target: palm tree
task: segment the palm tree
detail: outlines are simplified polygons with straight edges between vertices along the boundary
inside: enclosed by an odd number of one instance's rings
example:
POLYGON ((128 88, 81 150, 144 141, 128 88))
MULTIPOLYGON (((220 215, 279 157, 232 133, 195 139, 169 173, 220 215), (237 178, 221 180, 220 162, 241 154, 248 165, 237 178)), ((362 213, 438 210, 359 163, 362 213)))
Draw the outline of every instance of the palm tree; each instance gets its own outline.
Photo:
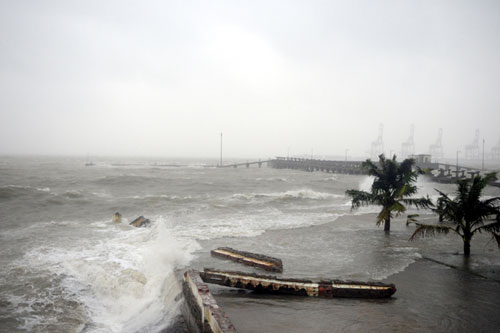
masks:
POLYGON ((413 159, 406 159, 400 163, 396 161, 395 154, 392 159, 386 159, 384 154, 380 154, 378 166, 369 159, 362 163, 362 168, 366 169, 369 175, 375 177, 374 181, 369 192, 358 190, 347 190, 346 194, 352 198, 352 209, 365 205, 370 205, 375 204, 383 207, 377 217, 377 226, 384 222, 384 231, 390 232, 391 217, 398 216, 406 211, 406 206, 414 206, 417 208, 428 208, 433 206, 432 202, 428 197, 416 198, 412 198, 417 192, 416 182, 418 175, 422 173, 421 169, 413 170, 415 162, 413 159))
POLYGON ((417 236, 422 236, 429 234, 455 232, 463 239, 464 247, 464 255, 470 256, 470 243, 474 234, 480 232, 485 231, 494 233, 500 231, 500 197, 496 197, 483 200, 479 199, 483 190, 490 181, 496 180, 496 173, 490 173, 483 177, 478 175, 471 179, 461 180, 457 182, 457 188, 456 197, 452 199, 446 194, 440 191, 435 190, 440 194, 438 208, 433 210, 440 215, 441 224, 433 225, 423 224, 416 222, 417 228, 410 238, 411 241, 417 236))

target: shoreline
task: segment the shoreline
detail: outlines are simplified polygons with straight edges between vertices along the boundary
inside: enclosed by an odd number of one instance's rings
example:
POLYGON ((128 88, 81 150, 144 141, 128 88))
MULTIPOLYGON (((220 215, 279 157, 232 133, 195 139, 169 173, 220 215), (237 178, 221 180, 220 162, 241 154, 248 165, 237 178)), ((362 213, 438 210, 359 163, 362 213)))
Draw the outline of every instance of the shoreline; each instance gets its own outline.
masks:
POLYGON ((430 257, 424 256, 426 257, 422 257, 422 260, 427 260, 435 263, 441 265, 454 269, 470 274, 471 274, 484 279, 494 281, 500 283, 500 279, 493 277, 484 275, 474 271, 465 269, 464 268, 457 265, 450 264, 445 262, 434 259, 430 257))

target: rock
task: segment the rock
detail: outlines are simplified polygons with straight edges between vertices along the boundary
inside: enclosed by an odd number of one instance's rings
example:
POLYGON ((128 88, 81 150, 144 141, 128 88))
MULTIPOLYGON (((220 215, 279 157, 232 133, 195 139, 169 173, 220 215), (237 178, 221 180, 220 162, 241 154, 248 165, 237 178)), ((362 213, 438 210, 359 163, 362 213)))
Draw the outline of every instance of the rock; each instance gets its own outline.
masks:
POLYGON ((122 221, 122 215, 118 212, 116 212, 113 216, 112 221, 115 223, 121 223, 122 221))
POLYGON ((144 227, 150 224, 150 220, 143 217, 144 216, 140 216, 137 218, 129 224, 135 227, 144 227))

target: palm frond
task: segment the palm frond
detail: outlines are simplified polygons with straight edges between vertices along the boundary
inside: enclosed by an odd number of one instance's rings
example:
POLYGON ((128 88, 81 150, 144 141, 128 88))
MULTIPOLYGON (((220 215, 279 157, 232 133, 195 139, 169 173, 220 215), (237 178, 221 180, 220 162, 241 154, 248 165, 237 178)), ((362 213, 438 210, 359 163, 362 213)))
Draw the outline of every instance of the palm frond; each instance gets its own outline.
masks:
POLYGON ((435 191, 439 193, 442 198, 450 200, 449 196, 445 193, 439 190, 434 188, 435 191))
POLYGON ((417 224, 418 222, 417 218, 421 215, 417 214, 409 214, 407 217, 406 227, 407 226, 408 226, 412 223, 413 223, 417 224))
POLYGON ((486 199, 482 201, 484 205, 491 206, 497 206, 497 203, 500 203, 500 197, 494 197, 492 198, 486 199))
POLYGON ((416 198, 412 198, 402 199, 401 201, 405 203, 405 204, 409 206, 413 206, 419 209, 426 209, 435 207, 431 199, 427 196, 427 197, 416 198))
POLYGON ((415 163, 415 160, 411 158, 410 158, 403 160, 399 166, 400 171, 404 174, 409 174, 413 173, 413 172, 412 168, 415 163))
POLYGON ((439 225, 435 225, 421 224, 417 223, 418 226, 415 231, 411 236, 408 241, 413 241, 417 236, 420 237, 424 237, 428 235, 434 236, 435 234, 440 233, 446 234, 450 231, 455 231, 455 230, 448 226, 439 225))
POLYGON ((492 234, 497 243, 497 244, 500 249, 500 234, 498 234, 494 232, 492 232, 492 234))
POLYGON ((402 204, 401 203, 396 201, 388 208, 389 211, 396 212, 396 217, 405 212, 406 211, 406 207, 402 204))
POLYGON ((366 170, 368 173, 368 175, 376 177, 380 177, 380 175, 379 170, 377 165, 373 163, 370 159, 365 160, 367 161, 362 162, 361 167, 361 168, 366 170))
POLYGON ((376 225, 378 226, 383 223, 388 219, 390 219, 390 217, 392 217, 391 211, 389 207, 383 207, 383 209, 381 210, 377 216, 377 220, 376 225))
POLYGON ((472 229, 472 234, 476 233, 477 232, 481 233, 483 231, 492 232, 499 232, 500 230, 500 221, 495 221, 495 222, 485 225, 480 226, 473 230, 472 229))
POLYGON ((352 198, 352 202, 351 207, 353 209, 357 208, 361 206, 366 206, 372 204, 374 201, 374 196, 370 193, 365 191, 357 190, 348 190, 344 193, 352 198))
POLYGON ((491 181, 496 181, 498 179, 497 176, 497 172, 491 172, 487 174, 484 177, 484 178, 486 181, 486 183, 493 182, 491 181))
POLYGON ((416 169, 416 171, 419 175, 430 174, 433 169, 429 168, 425 168, 423 169, 417 166, 416 169))

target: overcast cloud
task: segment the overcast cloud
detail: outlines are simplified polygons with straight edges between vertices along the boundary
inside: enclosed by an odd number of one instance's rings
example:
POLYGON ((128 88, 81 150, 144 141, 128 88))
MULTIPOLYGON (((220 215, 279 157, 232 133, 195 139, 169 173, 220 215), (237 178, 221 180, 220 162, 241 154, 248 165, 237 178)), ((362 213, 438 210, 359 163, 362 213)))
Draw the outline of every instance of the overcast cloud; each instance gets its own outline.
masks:
POLYGON ((248 158, 290 154, 343 155, 347 148, 350 156, 368 156, 371 141, 376 140, 379 123, 384 123, 385 150, 399 151, 408 137, 411 124, 415 124, 416 152, 426 153, 442 127, 445 154, 450 157, 472 141, 475 129, 479 128, 487 151, 500 140, 500 1, 198 1, 14 1, 0 0, 0 154, 132 155, 176 157, 217 157, 219 152, 219 133, 224 132, 224 156, 248 158))

